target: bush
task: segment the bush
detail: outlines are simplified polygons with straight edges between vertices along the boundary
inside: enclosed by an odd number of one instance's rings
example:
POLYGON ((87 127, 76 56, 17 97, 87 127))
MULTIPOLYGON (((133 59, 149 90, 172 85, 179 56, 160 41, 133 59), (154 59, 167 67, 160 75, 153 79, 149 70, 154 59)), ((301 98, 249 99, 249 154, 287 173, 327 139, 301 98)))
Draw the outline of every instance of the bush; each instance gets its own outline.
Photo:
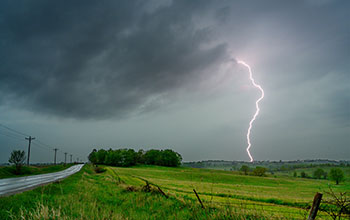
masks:
POLYGON ((242 168, 241 166, 240 171, 244 173, 246 175, 247 175, 249 171, 249 167, 246 165, 242 165, 242 168))
POLYGON ((267 170, 265 167, 261 167, 257 166, 253 171, 253 175, 258 176, 265 176, 265 174, 267 170))
POLYGON ((309 176, 304 172, 306 171, 302 171, 301 174, 301 178, 307 178, 309 176))

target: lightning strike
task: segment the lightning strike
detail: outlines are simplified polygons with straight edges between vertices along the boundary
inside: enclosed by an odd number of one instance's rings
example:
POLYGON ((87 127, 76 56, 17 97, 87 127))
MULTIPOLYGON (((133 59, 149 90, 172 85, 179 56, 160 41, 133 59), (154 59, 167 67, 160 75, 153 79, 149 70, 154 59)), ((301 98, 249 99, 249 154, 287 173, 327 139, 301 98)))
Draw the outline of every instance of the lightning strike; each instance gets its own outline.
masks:
POLYGON ((246 149, 247 152, 250 159, 250 162, 253 162, 254 160, 249 150, 250 150, 251 146, 250 135, 252 127, 252 125, 259 113, 260 112, 259 103, 264 97, 264 91, 260 85, 255 83, 255 81, 252 75, 251 67, 246 63, 244 61, 238 60, 237 63, 240 64, 244 65, 248 70, 249 72, 249 77, 253 85, 260 90, 261 94, 260 98, 255 102, 256 107, 256 111, 249 123, 249 126, 246 137, 247 137, 247 141, 248 145, 246 149))

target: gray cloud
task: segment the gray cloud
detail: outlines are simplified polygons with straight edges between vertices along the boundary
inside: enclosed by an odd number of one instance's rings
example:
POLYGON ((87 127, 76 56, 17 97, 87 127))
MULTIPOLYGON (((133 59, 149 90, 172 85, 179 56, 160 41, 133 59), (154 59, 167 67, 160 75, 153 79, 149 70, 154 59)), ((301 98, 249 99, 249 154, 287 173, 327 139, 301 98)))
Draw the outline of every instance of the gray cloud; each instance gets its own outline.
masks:
POLYGON ((226 54, 226 46, 222 43, 213 43, 210 37, 210 30, 206 27, 198 27, 195 23, 196 11, 205 9, 210 3, 176 1, 168 5, 153 6, 153 9, 141 1, 111 1, 100 3, 93 1, 84 1, 72 3, 56 2, 36 1, 35 3, 25 2, 20 3, 8 2, 2 10, 1 27, 2 32, 0 40, 2 47, 0 54, 2 62, 0 69, 0 91, 2 95, 2 103, 10 101, 5 98, 9 95, 16 105, 38 112, 67 117, 82 118, 104 118, 123 115, 142 110, 146 103, 155 105, 160 95, 166 96, 169 92, 186 86, 204 70, 213 65, 226 54))

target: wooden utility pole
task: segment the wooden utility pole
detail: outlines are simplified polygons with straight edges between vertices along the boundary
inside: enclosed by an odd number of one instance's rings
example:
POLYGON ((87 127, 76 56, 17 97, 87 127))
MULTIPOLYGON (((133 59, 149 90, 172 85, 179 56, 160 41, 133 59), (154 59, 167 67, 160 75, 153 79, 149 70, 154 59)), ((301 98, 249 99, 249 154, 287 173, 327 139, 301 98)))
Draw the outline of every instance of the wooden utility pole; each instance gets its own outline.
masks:
POLYGON ((72 163, 72 154, 70 154, 70 163, 72 163))
POLYGON ((54 163, 56 166, 56 158, 57 150, 59 149, 55 148, 54 151, 55 151, 54 158, 54 163))
POLYGON ((313 203, 311 208, 310 213, 308 217, 308 220, 314 220, 316 218, 317 214, 322 198, 322 194, 320 193, 316 193, 315 197, 314 198, 313 203))
POLYGON ((28 136, 30 137, 26 138, 25 139, 29 141, 28 147, 28 151, 27 155, 28 153, 27 158, 27 166, 29 166, 30 157, 30 153, 31 141, 35 139, 35 137, 28 136))
POLYGON ((65 164, 66 166, 66 162, 67 152, 63 153, 65 154, 65 164))

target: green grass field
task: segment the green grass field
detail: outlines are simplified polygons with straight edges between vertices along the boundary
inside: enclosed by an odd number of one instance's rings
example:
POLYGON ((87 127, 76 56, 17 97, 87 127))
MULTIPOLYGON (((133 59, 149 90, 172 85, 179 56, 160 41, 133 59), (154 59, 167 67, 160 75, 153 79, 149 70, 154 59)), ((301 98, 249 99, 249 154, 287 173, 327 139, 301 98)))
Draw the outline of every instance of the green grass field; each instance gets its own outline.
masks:
POLYGON ((6 166, 0 167, 0 179, 7 178, 24 176, 42 174, 56 172, 66 169, 73 165, 74 164, 69 164, 65 165, 62 164, 58 165, 53 165, 33 166, 23 166, 21 170, 21 174, 19 175, 15 175, 15 167, 13 166, 6 166))
MULTIPOLYGON (((138 166, 129 168, 105 167, 106 172, 98 174, 94 173, 91 165, 86 165, 80 172, 58 183, 51 184, 26 192, 8 197, 0 198, 0 219, 304 219, 308 211, 302 208, 311 204, 315 193, 328 189, 328 184, 332 185, 333 189, 338 192, 350 191, 350 184, 349 179, 337 186, 327 180, 319 180, 295 178, 287 176, 265 177, 245 176, 235 172, 188 168, 171 168, 152 166, 138 166), (192 189, 197 191, 206 208, 202 209, 192 189), (152 189, 148 192, 144 192, 146 181, 150 182, 152 189), (156 186, 160 187, 170 198, 167 198, 161 194, 156 186)), ((329 219, 324 213, 320 213, 319 219, 329 219)))

